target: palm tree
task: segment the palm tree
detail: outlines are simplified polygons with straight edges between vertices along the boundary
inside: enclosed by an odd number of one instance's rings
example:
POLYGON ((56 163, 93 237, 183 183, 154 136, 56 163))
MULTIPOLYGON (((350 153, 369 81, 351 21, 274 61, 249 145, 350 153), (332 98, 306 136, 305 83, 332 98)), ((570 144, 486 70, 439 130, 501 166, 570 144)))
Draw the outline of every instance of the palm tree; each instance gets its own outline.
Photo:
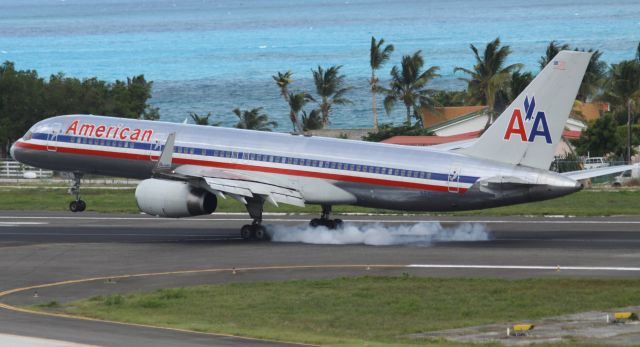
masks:
POLYGON ((389 89, 381 88, 380 86, 380 91, 386 94, 384 101, 385 112, 389 114, 392 108, 397 101, 402 101, 406 109, 407 124, 411 123, 412 109, 419 122, 421 122, 421 118, 418 113, 422 108, 433 108, 433 97, 434 91, 426 88, 427 83, 436 77, 440 76, 435 72, 439 70, 439 66, 433 66, 422 72, 424 61, 421 51, 419 50, 412 55, 406 55, 402 57, 400 68, 394 66, 390 71, 391 79, 389 89))
POLYGON ((301 126, 300 121, 298 116, 308 101, 315 101, 311 95, 307 93, 302 92, 300 93, 289 93, 287 97, 290 109, 290 119, 292 123, 294 133, 299 133, 303 131, 303 126, 301 126))
POLYGON ((394 46, 390 44, 383 48, 384 40, 381 38, 377 43, 375 37, 372 36, 371 41, 370 56, 371 78, 369 82, 370 84, 372 95, 372 101, 373 119, 374 131, 378 131, 378 119, 376 103, 376 95, 378 91, 377 83, 379 81, 374 72, 379 69, 383 64, 387 62, 391 54, 394 50, 394 46))
POLYGON ((293 81, 291 77, 292 77, 292 72, 290 71, 286 71, 285 73, 277 72, 277 75, 273 75, 272 77, 278 86, 283 97, 288 103, 288 97, 289 94, 288 89, 288 85, 292 83, 293 81))
POLYGON ((194 112, 190 112, 189 115, 190 117, 196 125, 210 125, 217 126, 221 123, 218 122, 214 123, 213 124, 209 122, 209 120, 212 114, 209 112, 205 115, 200 115, 194 112))
POLYGON ((564 44, 560 45, 557 41, 553 40, 549 44, 546 49, 545 55, 540 57, 538 62, 541 70, 562 50, 569 50, 570 48, 569 44, 564 44))
POLYGON ((610 77, 606 86, 607 88, 603 98, 608 101, 613 105, 617 114, 623 113, 625 109, 627 114, 628 138, 628 143, 627 160, 630 160, 630 130, 633 117, 631 115, 638 112, 638 100, 640 97, 640 63, 636 60, 627 60, 611 66, 610 77))
POLYGON ((260 107, 242 111, 238 108, 233 109, 233 113, 239 118, 239 122, 235 126, 236 128, 245 129, 265 131, 272 131, 272 127, 277 127, 277 122, 268 120, 268 115, 262 112, 263 108, 261 107, 260 107))
POLYGON ((328 125, 332 105, 342 105, 352 103, 345 95, 352 87, 345 87, 344 84, 345 75, 339 73, 339 71, 342 66, 338 66, 332 66, 325 70, 319 66, 317 70, 312 70, 316 91, 321 99, 319 104, 322 115, 322 121, 323 127, 328 125))
POLYGON ((475 56, 476 62, 472 70, 460 67, 455 67, 454 72, 461 71, 469 75, 469 78, 459 78, 468 83, 468 90, 477 102, 486 104, 488 108, 490 116, 487 122, 486 128, 493 122, 495 102, 497 92, 506 88, 508 82, 511 74, 515 70, 521 68, 524 64, 512 64, 504 67, 508 56, 511 52, 510 46, 504 46, 500 47, 500 39, 497 38, 493 41, 488 43, 482 56, 481 57, 477 49, 472 43, 470 47, 475 56))
POLYGON ((508 102, 510 103, 531 83, 535 76, 530 72, 521 72, 521 70, 517 70, 512 72, 509 82, 509 98, 508 102))
POLYGON ((308 115, 306 111, 302 111, 302 125, 304 131, 322 129, 322 120, 321 113, 319 109, 313 109, 308 115))
MULTIPOLYGON (((593 53, 586 70, 581 84, 578 91, 577 98, 583 102, 587 102, 587 99, 595 97, 600 91, 607 74, 608 66, 606 62, 600 60, 602 53, 598 50, 589 49, 588 52, 593 53)), ((585 51, 584 49, 580 50, 576 49, 576 51, 585 51)))

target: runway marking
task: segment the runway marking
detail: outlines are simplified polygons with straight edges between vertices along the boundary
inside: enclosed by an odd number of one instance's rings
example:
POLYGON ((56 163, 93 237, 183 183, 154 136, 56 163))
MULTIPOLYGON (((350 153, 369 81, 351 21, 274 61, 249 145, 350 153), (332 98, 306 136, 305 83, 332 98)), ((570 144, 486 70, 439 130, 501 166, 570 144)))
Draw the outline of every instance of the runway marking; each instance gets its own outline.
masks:
MULTIPOLYGON (((145 277, 201 273, 217 273, 228 272, 233 273, 245 271, 291 270, 310 269, 361 269, 365 270, 376 269, 428 268, 473 269, 535 270, 552 270, 556 271, 563 270, 594 271, 640 271, 640 267, 561 266, 552 266, 500 265, 474 265, 452 264, 410 264, 406 265, 380 264, 348 264, 344 265, 303 265, 281 266, 248 267, 234 268, 219 268, 171 271, 162 272, 103 276, 55 282, 11 289, 0 292, 0 298, 17 293, 36 289, 91 282, 95 281, 116 280, 145 277)), ((155 329, 193 334, 222 337, 229 337, 253 341, 261 341, 277 343, 286 343, 304 346, 315 346, 315 345, 263 339, 228 334, 201 332, 177 328, 163 327, 134 323, 130 323, 56 313, 37 311, 0 302, 0 308, 16 312, 52 317, 63 318, 136 327, 155 329)))
POLYGON ((0 232, 0 235, 9 236, 52 236, 61 237, 84 236, 113 236, 154 237, 158 238, 175 237, 202 237, 208 239, 242 239, 238 236, 215 235, 199 234, 156 234, 152 232, 148 233, 119 233, 115 232, 111 233, 72 233, 66 232, 63 234, 56 231, 52 232, 0 232))
MULTIPOLYGON (((517 223, 556 224, 623 224, 640 225, 640 220, 627 221, 607 220, 598 221, 596 220, 577 220, 570 218, 567 220, 544 220, 540 219, 522 220, 493 220, 489 219, 461 220, 437 219, 415 219, 411 220, 405 219, 349 219, 348 222, 364 223, 369 222, 392 223, 413 223, 428 222, 451 223, 474 223, 497 224, 517 223)), ((38 220, 42 219, 51 220, 85 220, 89 221, 102 220, 144 221, 168 221, 172 220, 176 222, 192 222, 241 221, 246 222, 249 218, 186 218, 182 219, 154 217, 150 216, 140 217, 100 217, 52 216, 48 217, 42 216, 0 216, 0 219, 11 219, 26 220, 33 219, 38 220)), ((308 222, 310 219, 292 218, 266 218, 264 222, 308 222)))
MULTIPOLYGON (((200 273, 227 272, 247 271, 301 269, 326 268, 402 268, 406 265, 325 265, 307 266, 303 265, 301 266, 278 266, 256 267, 232 268, 222 268, 172 271, 152 273, 130 274, 125 275, 105 276, 63 281, 12 289, 0 292, 0 299, 8 295, 36 289, 98 281, 113 280, 143 277, 170 275, 200 273)), ((53 313, 33 310, 19 307, 0 302, 0 308, 6 309, 11 311, 38 315, 52 317, 64 318, 103 323, 115 324, 127 326, 147 328, 186 333, 222 337, 229 337, 252 341, 259 341, 277 343, 285 343, 293 345, 308 346, 320 346, 310 344, 255 338, 229 334, 217 333, 201 332, 183 329, 148 325, 144 324, 122 322, 70 315, 61 313, 53 313)))
POLYGON ((7 226, 11 226, 30 225, 46 225, 50 223, 44 222, 0 222, 0 227, 7 226))
POLYGON ((486 269, 531 270, 567 270, 590 271, 631 271, 638 272, 640 271, 640 267, 605 267, 573 266, 533 266, 511 265, 457 265, 435 264, 412 264, 405 266, 409 268, 425 268, 436 269, 440 268, 449 269, 486 269))
POLYGON ((11 334, 0 333, 0 342, 4 342, 9 344, 9 346, 21 346, 64 347, 99 347, 95 345, 90 345, 66 341, 44 338, 11 334))

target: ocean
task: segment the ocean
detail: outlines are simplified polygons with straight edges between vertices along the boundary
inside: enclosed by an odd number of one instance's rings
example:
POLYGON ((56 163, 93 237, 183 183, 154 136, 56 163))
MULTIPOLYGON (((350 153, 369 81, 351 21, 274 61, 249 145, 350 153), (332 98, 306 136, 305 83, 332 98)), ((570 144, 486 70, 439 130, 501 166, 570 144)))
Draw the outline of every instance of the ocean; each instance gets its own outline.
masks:
MULTIPOLYGON (((377 73, 384 84, 392 66, 399 63, 401 56, 422 49, 427 66, 439 66, 442 77, 434 81, 432 87, 442 89, 462 89, 465 85, 452 70, 457 66, 471 67, 474 61, 469 45, 474 44, 482 49, 486 43, 498 37, 513 50, 508 63, 524 63, 526 70, 538 72, 538 61, 551 39, 577 47, 599 49, 608 64, 633 58, 640 39, 640 2, 636 0, 569 0, 565 1, 485 0, 472 1, 454 0, 393 1, 353 0, 272 0, 0 0, 0 61, 14 61, 19 69, 35 69, 44 77, 60 72, 79 78, 96 77, 111 81, 141 74, 154 82, 152 105, 160 108, 161 120, 182 122, 190 112, 205 113, 210 112, 226 126, 236 124, 233 108, 263 107, 280 131, 289 131, 288 108, 271 76, 277 72, 292 71, 294 80, 290 90, 314 92, 310 69, 340 64, 352 89, 348 96, 354 104, 335 107, 331 118, 331 128, 371 127, 371 98, 368 85, 370 39, 373 35, 395 45, 396 49, 390 61, 377 73)), ((401 123, 404 118, 404 110, 399 106, 387 117, 379 102, 382 123, 401 123)))

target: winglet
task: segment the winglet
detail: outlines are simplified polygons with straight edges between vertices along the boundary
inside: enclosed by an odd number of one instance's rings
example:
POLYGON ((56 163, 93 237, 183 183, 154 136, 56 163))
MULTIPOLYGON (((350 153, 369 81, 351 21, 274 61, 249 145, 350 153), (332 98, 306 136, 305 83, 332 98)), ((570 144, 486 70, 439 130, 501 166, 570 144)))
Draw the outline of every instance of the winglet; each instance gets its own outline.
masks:
POLYGON ((155 168, 155 171, 161 171, 169 169, 172 167, 172 158, 174 151, 174 146, 176 134, 175 132, 168 134, 167 140, 155 168))

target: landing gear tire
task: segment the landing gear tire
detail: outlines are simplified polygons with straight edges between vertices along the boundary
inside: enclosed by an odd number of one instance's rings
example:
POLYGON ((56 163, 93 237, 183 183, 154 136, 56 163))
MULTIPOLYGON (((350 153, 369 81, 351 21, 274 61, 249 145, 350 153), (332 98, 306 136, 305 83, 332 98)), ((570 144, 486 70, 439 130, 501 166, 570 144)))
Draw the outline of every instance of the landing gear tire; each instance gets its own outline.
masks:
POLYGON ((78 201, 73 201, 69 203, 69 210, 72 212, 81 212, 85 211, 86 207, 86 203, 82 200, 76 200, 78 201))
POLYGON ((270 240, 270 236, 267 232, 265 227, 261 225, 254 225, 255 229, 254 231, 254 235, 255 239, 264 241, 268 241, 270 240))
POLYGON ((250 240, 252 237, 252 225, 245 225, 241 228, 240 233, 240 235, 243 240, 250 240))
POLYGON ((255 240, 268 241, 270 240, 270 236, 267 232, 265 227, 261 225, 257 224, 253 224, 251 225, 245 225, 241 228, 240 235, 243 240, 255 240))
POLYGON ((322 211, 321 218, 315 218, 310 221, 309 225, 314 228, 321 226, 323 226, 331 230, 341 228, 344 222, 340 219, 330 219, 331 210, 331 206, 327 205, 322 205, 322 211))
POLYGON ((327 219, 315 218, 310 221, 309 225, 314 228, 321 226, 323 226, 331 230, 341 228, 344 222, 340 219, 327 219))

